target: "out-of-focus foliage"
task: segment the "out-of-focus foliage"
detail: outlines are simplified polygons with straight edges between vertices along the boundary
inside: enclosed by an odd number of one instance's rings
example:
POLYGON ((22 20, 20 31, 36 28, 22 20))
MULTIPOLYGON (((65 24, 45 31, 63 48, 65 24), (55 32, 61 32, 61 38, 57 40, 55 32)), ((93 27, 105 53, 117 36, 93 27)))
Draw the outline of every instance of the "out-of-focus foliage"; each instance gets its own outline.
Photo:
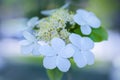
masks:
POLYGON ((10 13, 15 12, 14 16, 16 13, 21 14, 30 18, 34 16, 37 16, 42 17, 44 16, 40 14, 40 11, 43 10, 47 10, 61 7, 63 5, 68 1, 69 1, 71 2, 70 9, 74 10, 78 8, 82 8, 80 7, 84 8, 87 4, 87 1, 89 0, 28 0, 30 1, 26 0, 1 0, 2 6, 2 10, 5 12, 9 12, 7 13, 12 12, 10 13))
POLYGON ((61 80, 63 75, 63 73, 56 68, 52 70, 47 70, 47 73, 50 79, 51 80, 61 80))
MULTIPOLYGON (((42 17, 42 15, 40 15, 40 11, 43 10, 56 8, 60 6, 66 2, 63 0, 57 0, 59 1, 53 0, 2 0, 2 6, 3 4, 2 9, 4 11, 10 12, 9 11, 11 12, 12 10, 14 12, 15 11, 22 12, 22 14, 30 18, 34 16, 37 16, 42 17)), ((14 13, 16 14, 18 12, 14 13)))
POLYGON ((114 21, 113 22, 113 18, 112 20, 113 16, 118 9, 119 9, 120 5, 120 1, 118 0, 89 0, 88 4, 86 8, 91 11, 95 12, 96 15, 100 18, 102 22, 102 27, 104 25, 106 27, 110 27, 108 28, 113 27, 112 25, 114 21))

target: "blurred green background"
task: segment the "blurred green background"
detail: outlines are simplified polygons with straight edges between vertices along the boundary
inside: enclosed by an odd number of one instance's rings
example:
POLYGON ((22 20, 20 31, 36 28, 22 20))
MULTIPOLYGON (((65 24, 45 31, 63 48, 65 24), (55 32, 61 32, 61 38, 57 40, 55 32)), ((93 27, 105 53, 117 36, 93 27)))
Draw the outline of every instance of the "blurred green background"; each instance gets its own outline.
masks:
POLYGON ((27 27, 26 23, 31 17, 38 16, 39 18, 46 17, 39 12, 42 10, 47 10, 61 7, 63 5, 67 2, 71 2, 69 9, 74 11, 77 9, 82 8, 95 13, 100 19, 102 23, 102 26, 106 28, 108 32, 109 36, 108 40, 100 43, 95 43, 95 48, 92 50, 95 55, 96 60, 95 64, 91 66, 87 66, 84 68, 78 68, 74 65, 72 65, 72 68, 66 73, 64 75, 62 80, 120 80, 120 0, 0 0, 0 80, 48 80, 45 69, 41 64, 42 64, 41 58, 37 56, 30 56, 32 55, 26 56, 21 54, 20 52, 20 48, 19 41, 23 39, 21 32, 27 27))

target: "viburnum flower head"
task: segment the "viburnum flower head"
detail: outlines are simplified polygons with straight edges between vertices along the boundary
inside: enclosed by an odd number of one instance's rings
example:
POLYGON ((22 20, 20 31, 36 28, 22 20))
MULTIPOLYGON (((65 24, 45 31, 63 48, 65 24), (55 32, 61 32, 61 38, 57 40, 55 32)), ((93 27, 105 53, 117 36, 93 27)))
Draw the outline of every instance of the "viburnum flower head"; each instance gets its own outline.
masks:
POLYGON ((38 17, 34 17, 29 20, 27 24, 28 28, 23 32, 23 36, 25 37, 25 40, 22 40, 21 43, 21 51, 23 54, 27 54, 31 53, 34 55, 41 55, 43 60, 43 66, 47 69, 53 69, 57 68, 61 71, 63 72, 67 72, 70 69, 71 65, 70 60, 68 59, 73 59, 77 66, 81 68, 87 65, 92 65, 94 62, 94 56, 91 50, 94 46, 94 42, 88 37, 83 37, 77 34, 74 33, 77 33, 73 30, 76 30, 76 24, 80 25, 80 29, 81 31, 84 35, 88 35, 92 32, 92 28, 99 28, 101 24, 100 20, 93 14, 95 13, 89 12, 87 11, 82 9, 78 9, 76 14, 72 14, 75 12, 69 12, 68 10, 64 9, 68 4, 64 6, 62 7, 64 8, 57 9, 50 11, 43 11, 43 14, 50 15, 47 17, 43 18, 39 20, 39 18, 38 17), (38 28, 35 28, 36 27, 38 28))
POLYGON ((73 58, 78 67, 81 67, 79 68, 86 66, 87 64, 90 65, 94 63, 94 56, 90 50, 91 49, 94 47, 94 43, 90 38, 86 37, 82 37, 76 34, 72 33, 69 37, 69 39, 71 42, 75 50, 75 55, 74 53, 73 58))
POLYGON ((39 50, 40 46, 41 45, 37 43, 37 39, 36 39, 34 35, 33 37, 33 35, 26 31, 24 33, 23 31, 23 36, 24 36, 26 40, 23 40, 20 42, 21 46, 21 51, 24 55, 25 54, 33 53, 33 55, 39 55, 40 54, 39 50))
POLYGON ((81 26, 80 28, 82 33, 86 35, 89 35, 92 31, 91 27, 92 28, 99 28, 101 24, 100 20, 96 17, 94 13, 90 12, 87 11, 82 9, 79 9, 75 12, 77 12, 74 16, 73 18, 75 22, 81 26))
POLYGON ((53 69, 57 67, 60 71, 64 72, 68 71, 71 65, 69 60, 67 59, 71 57, 72 57, 74 53, 74 49, 73 49, 71 44, 69 44, 65 45, 65 43, 62 39, 58 38, 53 38, 50 43, 50 45, 44 46, 43 45, 40 49, 42 50, 40 50, 43 55, 45 56, 43 62, 44 67, 48 69, 53 69))

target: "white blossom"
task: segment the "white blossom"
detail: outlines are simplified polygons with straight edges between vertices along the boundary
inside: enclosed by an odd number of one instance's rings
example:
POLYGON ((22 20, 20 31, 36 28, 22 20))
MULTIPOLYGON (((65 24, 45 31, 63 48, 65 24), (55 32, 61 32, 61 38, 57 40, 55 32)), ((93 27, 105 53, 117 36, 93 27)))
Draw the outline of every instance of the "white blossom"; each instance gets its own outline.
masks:
POLYGON ((70 3, 67 3, 59 9, 47 10, 41 12, 42 14, 47 15, 49 16, 44 18, 40 19, 38 17, 34 17, 29 20, 27 24, 28 28, 23 32, 23 35, 25 39, 21 41, 21 52, 24 54, 28 54, 32 53, 34 55, 42 55, 43 59, 43 66, 47 69, 53 69, 57 68, 61 71, 63 72, 67 72, 70 68, 71 64, 69 60, 69 59, 73 58, 74 61, 79 68, 83 67, 87 65, 92 65, 94 62, 94 56, 92 52, 90 51, 94 46, 94 42, 88 37, 82 37, 79 35, 74 33, 70 33, 76 28, 74 24, 78 24, 80 27, 81 32, 86 35, 88 35, 92 32, 92 28, 99 28, 101 24, 100 20, 93 14, 95 13, 89 12, 87 11, 82 9, 78 9, 76 14, 74 16, 73 12, 69 12, 69 11, 64 8, 66 8, 68 7, 70 3), (36 27, 38 28, 35 28, 36 27))
POLYGON ((52 45, 42 46, 41 49, 41 53, 44 54, 45 58, 44 56, 43 64, 45 68, 49 69, 53 69, 57 67, 60 71, 64 72, 68 71, 71 65, 69 60, 67 59, 71 57, 72 57, 74 53, 74 49, 73 49, 71 44, 69 44, 65 45, 65 43, 62 39, 58 38, 54 38, 50 41, 52 42, 50 44, 52 45))
POLYGON ((89 35, 91 33, 92 29, 90 28, 99 28, 101 24, 100 20, 96 17, 94 13, 90 12, 87 11, 82 9, 78 9, 76 14, 75 14, 73 18, 75 22, 81 26, 80 28, 82 33, 86 35, 89 35))
POLYGON ((78 67, 81 67, 79 68, 86 66, 87 64, 90 65, 94 63, 94 56, 90 50, 91 49, 94 47, 94 43, 93 42, 90 38, 86 37, 82 37, 76 34, 72 33, 69 37, 69 39, 71 42, 74 48, 75 52, 75 55, 74 53, 73 58, 78 67))
MULTIPOLYGON (((56 7, 56 9, 48 10, 42 10, 40 13, 47 16, 53 15, 51 14, 58 10, 56 7)), ((63 8, 64 9, 69 7, 70 3, 70 1, 69 2, 65 2, 67 3, 65 4, 60 8, 63 8)))
POLYGON ((44 15, 48 16, 55 12, 57 9, 53 9, 51 10, 42 10, 40 13, 44 15))
POLYGON ((29 28, 33 28, 34 26, 38 24, 39 20, 39 18, 38 17, 34 17, 32 18, 28 21, 27 25, 29 28))
POLYGON ((59 37, 67 42, 68 42, 68 38, 70 33, 67 29, 67 27, 66 29, 67 23, 71 23, 70 24, 69 28, 70 27, 74 24, 73 15, 71 13, 70 14, 68 10, 62 9, 58 9, 53 13, 52 14, 52 15, 46 18, 44 18, 39 21, 39 25, 36 26, 40 29, 38 29, 38 33, 37 34, 39 39, 45 41, 49 41, 55 37, 59 37))
POLYGON ((40 54, 39 50, 40 46, 37 42, 37 40, 33 35, 26 31, 24 33, 23 31, 23 36, 24 36, 26 40, 23 40, 20 42, 21 46, 21 51, 24 55, 25 54, 33 53, 33 55, 40 55, 40 54))

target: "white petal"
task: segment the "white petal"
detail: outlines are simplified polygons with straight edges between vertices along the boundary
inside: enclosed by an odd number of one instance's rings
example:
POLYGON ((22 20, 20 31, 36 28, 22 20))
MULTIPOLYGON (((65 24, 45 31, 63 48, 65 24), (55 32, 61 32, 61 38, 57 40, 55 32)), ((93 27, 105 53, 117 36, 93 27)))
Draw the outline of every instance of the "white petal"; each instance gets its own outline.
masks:
POLYGON ((71 2, 69 1, 67 1, 66 4, 61 7, 62 8, 68 8, 71 2))
POLYGON ((38 17, 34 17, 30 19, 27 24, 29 27, 33 27, 37 24, 35 23, 40 19, 38 17))
POLYGON ((58 9, 53 9, 51 10, 45 10, 41 11, 41 14, 48 16, 50 15, 58 9))
POLYGON ((57 63, 56 63, 59 70, 63 72, 67 72, 69 69, 71 65, 68 59, 62 58, 58 57, 60 58, 57 58, 57 63))
POLYGON ((84 53, 83 53, 85 56, 87 60, 87 64, 90 65, 94 64, 94 60, 95 58, 92 52, 90 51, 84 51, 84 53))
POLYGON ((99 19, 91 12, 89 12, 89 15, 87 19, 86 20, 89 25, 94 28, 96 28, 100 27, 101 23, 99 19))
POLYGON ((83 67, 87 65, 87 61, 84 55, 79 51, 77 51, 73 57, 74 60, 78 67, 82 68, 83 67))
POLYGON ((83 9, 78 9, 76 12, 82 15, 83 16, 84 16, 88 15, 88 11, 87 11, 83 9))
POLYGON ((62 39, 58 38, 54 38, 51 40, 51 44, 54 50, 57 52, 61 51, 61 49, 65 47, 65 43, 62 39))
POLYGON ((89 35, 91 32, 92 31, 90 26, 88 25, 81 25, 81 27, 80 28, 82 33, 86 35, 89 35))
POLYGON ((47 45, 43 46, 42 45, 40 49, 40 53, 41 53, 45 56, 52 56, 56 55, 55 51, 53 50, 51 46, 47 45))
POLYGON ((56 66, 56 57, 45 57, 43 61, 43 64, 45 68, 50 69, 54 69, 56 66))
POLYGON ((32 53, 32 51, 34 46, 35 45, 31 44, 26 46, 21 46, 21 50, 22 54, 26 54, 24 55, 31 53, 32 53))
POLYGON ((74 50, 72 46, 72 44, 70 44, 66 45, 66 46, 61 52, 60 56, 65 57, 63 58, 68 58, 72 57, 75 51, 74 50))
POLYGON ((34 54, 32 55, 38 56, 36 55, 40 55, 40 50, 39 52, 40 45, 36 44, 33 49, 32 53, 34 54))
POLYGON ((72 43, 73 45, 79 48, 81 48, 80 44, 81 46, 81 36, 80 36, 76 34, 72 33, 69 37, 69 39, 72 43))
POLYGON ((20 45, 24 45, 23 46, 31 44, 32 43, 26 40, 22 40, 21 42, 20 40, 20 45))
POLYGON ((26 30, 25 32, 24 30, 23 35, 28 41, 33 42, 36 40, 34 36, 28 32, 26 30))
POLYGON ((94 43, 91 39, 87 37, 83 37, 81 40, 81 50, 89 50, 93 48, 94 47, 94 43))
POLYGON ((86 25, 87 24, 86 21, 88 15, 88 11, 81 9, 79 9, 76 11, 77 13, 73 18, 76 23, 80 25, 86 25))
POLYGON ((76 23, 80 25, 86 25, 87 24, 84 19, 82 15, 78 14, 75 14, 73 18, 76 23))
POLYGON ((48 45, 49 44, 44 41, 38 41, 38 45, 39 44, 42 46, 48 45))

